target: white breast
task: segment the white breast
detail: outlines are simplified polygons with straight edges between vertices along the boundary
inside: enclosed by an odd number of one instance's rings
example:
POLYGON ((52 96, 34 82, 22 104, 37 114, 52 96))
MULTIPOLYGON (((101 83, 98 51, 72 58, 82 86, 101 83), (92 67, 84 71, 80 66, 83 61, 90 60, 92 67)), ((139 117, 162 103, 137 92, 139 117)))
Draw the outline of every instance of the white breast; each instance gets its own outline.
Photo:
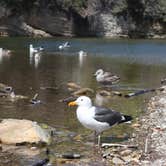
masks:
POLYGON ((91 108, 83 107, 78 107, 77 110, 77 117, 81 124, 85 127, 92 130, 97 131, 95 132, 100 133, 105 130, 110 128, 109 124, 105 122, 100 122, 94 119, 95 111, 95 107, 89 107, 91 108))

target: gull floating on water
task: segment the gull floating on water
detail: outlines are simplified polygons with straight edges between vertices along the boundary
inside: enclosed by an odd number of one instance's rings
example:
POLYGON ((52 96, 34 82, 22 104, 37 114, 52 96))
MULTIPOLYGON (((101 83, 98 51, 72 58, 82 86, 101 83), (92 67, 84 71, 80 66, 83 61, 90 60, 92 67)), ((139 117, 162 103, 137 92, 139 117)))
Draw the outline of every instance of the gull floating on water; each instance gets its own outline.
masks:
POLYGON ((97 134, 98 138, 98 145, 100 145, 100 134, 104 131, 112 127, 113 125, 122 123, 127 122, 132 120, 132 117, 127 115, 123 115, 122 113, 106 108, 95 106, 92 105, 92 102, 90 98, 86 96, 79 96, 75 101, 71 102, 67 105, 72 106, 78 105, 78 107, 76 111, 77 117, 81 124, 85 127, 94 131, 95 131, 95 137, 97 134))
POLYGON ((69 42, 66 42, 58 46, 59 50, 62 50, 66 48, 69 48, 70 46, 69 42))
POLYGON ((117 77, 119 76, 113 74, 109 72, 104 72, 104 70, 102 69, 98 69, 94 75, 95 76, 96 76, 97 83, 98 81, 99 83, 108 85, 111 84, 109 85, 114 84, 118 82, 119 82, 120 78, 121 77, 117 77))
POLYGON ((30 54, 37 53, 39 53, 43 51, 44 49, 42 46, 38 47, 33 47, 33 45, 31 43, 29 46, 29 50, 30 54))
POLYGON ((0 48, 0 55, 3 56, 10 55, 11 53, 11 51, 7 49, 0 48))
POLYGON ((79 56, 87 56, 87 53, 85 51, 81 50, 78 52, 79 56))

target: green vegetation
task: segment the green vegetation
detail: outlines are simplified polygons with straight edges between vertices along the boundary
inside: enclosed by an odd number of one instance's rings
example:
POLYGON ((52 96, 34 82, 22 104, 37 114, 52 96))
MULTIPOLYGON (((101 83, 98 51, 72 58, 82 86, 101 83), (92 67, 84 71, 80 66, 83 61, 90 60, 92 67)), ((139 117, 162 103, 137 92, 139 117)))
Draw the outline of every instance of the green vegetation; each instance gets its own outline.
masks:
POLYGON ((41 0, 0 0, 0 4, 3 5, 7 6, 9 8, 13 9, 18 12, 25 11, 25 10, 30 12, 30 8, 31 9, 38 4, 45 4, 47 6, 52 6, 56 5, 62 8, 67 10, 71 8, 79 9, 84 8, 87 6, 87 0, 50 0, 46 2, 47 1, 41 0))
POLYGON ((3 5, 4 5, 9 8, 12 9, 17 12, 21 12, 25 10, 28 11, 33 5, 36 0, 0 0, 0 4, 3 5))

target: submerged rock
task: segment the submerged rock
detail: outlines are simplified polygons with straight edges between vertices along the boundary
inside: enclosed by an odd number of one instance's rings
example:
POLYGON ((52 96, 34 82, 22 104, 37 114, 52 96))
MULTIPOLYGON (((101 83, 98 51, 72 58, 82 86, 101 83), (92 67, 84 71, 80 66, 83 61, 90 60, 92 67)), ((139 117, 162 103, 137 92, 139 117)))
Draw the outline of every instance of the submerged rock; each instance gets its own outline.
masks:
POLYGON ((26 142, 29 143, 41 143, 39 142, 49 143, 50 139, 50 134, 49 136, 48 132, 43 129, 35 122, 28 120, 22 119, 24 120, 14 119, 4 119, 0 124, 0 141, 4 144, 13 144, 26 142))
POLYGON ((73 93, 74 96, 86 95, 90 95, 94 93, 94 90, 90 88, 82 88, 74 92, 73 93))
POLYGON ((40 161, 32 165, 33 166, 42 166, 46 165, 49 161, 49 159, 47 158, 45 159, 40 161))
POLYGON ((73 90, 77 90, 81 88, 81 86, 73 82, 69 82, 67 83, 68 89, 72 91, 73 90))

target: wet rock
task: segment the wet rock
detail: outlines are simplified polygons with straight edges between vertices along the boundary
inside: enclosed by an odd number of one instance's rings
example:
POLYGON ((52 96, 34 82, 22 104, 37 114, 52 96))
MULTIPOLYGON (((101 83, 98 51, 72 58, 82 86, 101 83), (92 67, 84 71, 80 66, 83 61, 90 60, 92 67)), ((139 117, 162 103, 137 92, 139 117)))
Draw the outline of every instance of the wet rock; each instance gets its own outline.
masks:
POLYGON ((11 93, 13 89, 11 86, 6 85, 2 83, 0 83, 0 92, 3 93, 11 93))
POLYGON ((33 166, 42 166, 46 165, 49 161, 49 159, 47 158, 45 159, 40 161, 32 165, 33 166))
POLYGON ((102 90, 98 92, 101 96, 110 96, 112 94, 110 92, 105 90, 102 90))
POLYGON ((161 84, 166 84, 166 78, 162 78, 161 80, 161 84))
POLYGON ((81 155, 77 153, 64 153, 66 154, 62 154, 62 158, 69 159, 80 159, 81 157, 81 155))
POLYGON ((81 88, 81 86, 73 82, 68 82, 67 84, 68 88, 71 88, 71 90, 77 90, 81 88))
POLYGON ((44 130, 35 122, 28 120, 9 119, 4 119, 0 124, 0 141, 5 144, 12 144, 28 142, 29 143, 37 143, 42 142, 49 143, 50 139, 50 135, 44 130))
POLYGON ((82 88, 74 92, 73 93, 74 96, 87 95, 93 94, 94 92, 94 90, 90 88, 82 88))

